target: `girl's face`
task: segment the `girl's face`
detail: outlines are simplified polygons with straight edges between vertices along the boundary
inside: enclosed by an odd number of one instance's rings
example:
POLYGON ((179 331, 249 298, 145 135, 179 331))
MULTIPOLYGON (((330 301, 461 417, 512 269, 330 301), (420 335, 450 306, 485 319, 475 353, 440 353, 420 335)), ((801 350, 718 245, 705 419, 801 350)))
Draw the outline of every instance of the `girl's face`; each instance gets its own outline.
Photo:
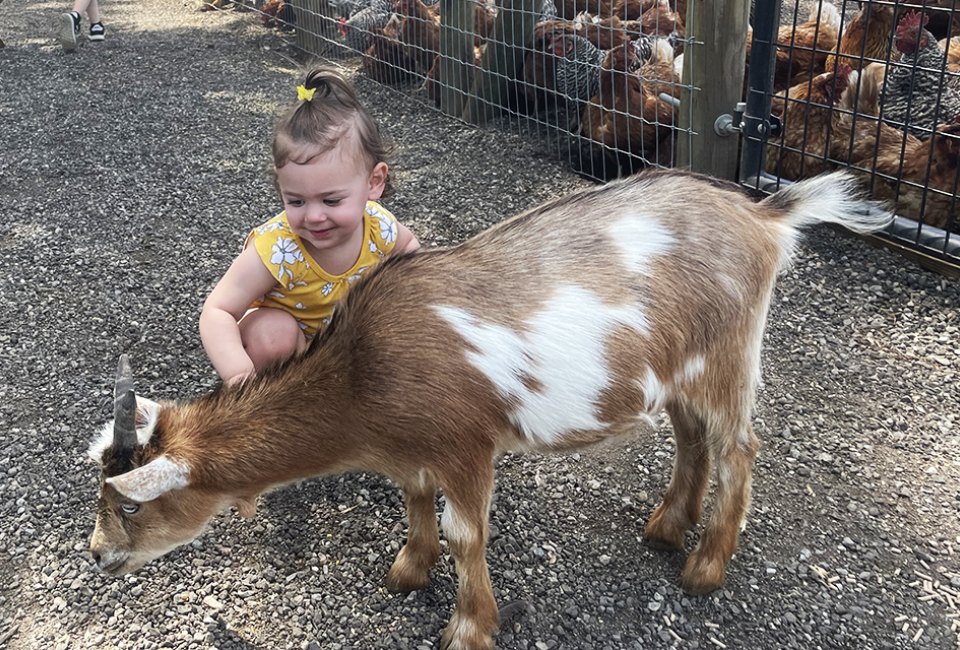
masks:
POLYGON ((367 200, 376 200, 383 194, 388 168, 382 161, 368 171, 361 156, 343 155, 343 145, 338 147, 305 163, 289 162, 276 170, 277 181, 290 226, 313 251, 327 251, 343 246, 359 246, 359 236, 362 231, 363 216, 367 200))

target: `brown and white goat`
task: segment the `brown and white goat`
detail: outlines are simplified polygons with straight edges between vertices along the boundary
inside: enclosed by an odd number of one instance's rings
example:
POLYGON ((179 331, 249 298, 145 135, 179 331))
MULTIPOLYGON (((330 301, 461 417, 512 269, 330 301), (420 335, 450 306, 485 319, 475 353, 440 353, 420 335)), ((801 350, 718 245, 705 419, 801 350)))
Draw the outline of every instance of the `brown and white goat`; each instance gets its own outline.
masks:
POLYGON ((667 410, 678 442, 673 475, 664 499, 647 524, 644 535, 653 546, 682 549, 685 532, 697 523, 712 463, 717 469, 717 497, 710 519, 683 569, 680 582, 690 592, 706 592, 721 586, 748 507, 752 467, 758 444, 750 424, 759 373, 761 341, 775 277, 791 258, 801 225, 830 221, 864 233, 884 227, 891 215, 855 196, 856 180, 840 172, 799 182, 757 203, 734 186, 681 172, 654 172, 560 198, 505 221, 458 246, 389 260, 355 287, 337 311, 330 326, 302 356, 186 403, 159 403, 133 397, 128 367, 118 379, 116 419, 91 446, 91 456, 101 462, 103 481, 91 551, 99 567, 112 574, 125 574, 197 536, 212 516, 231 505, 252 516, 258 493, 298 480, 352 470, 382 473, 402 487, 409 516, 409 536, 386 577, 387 587, 403 592, 425 587, 440 549, 434 499, 439 487, 447 499, 440 523, 454 558, 459 581, 456 608, 442 638, 442 648, 491 649, 499 618, 485 559, 495 457, 506 450, 568 450, 651 427, 651 415, 667 410))

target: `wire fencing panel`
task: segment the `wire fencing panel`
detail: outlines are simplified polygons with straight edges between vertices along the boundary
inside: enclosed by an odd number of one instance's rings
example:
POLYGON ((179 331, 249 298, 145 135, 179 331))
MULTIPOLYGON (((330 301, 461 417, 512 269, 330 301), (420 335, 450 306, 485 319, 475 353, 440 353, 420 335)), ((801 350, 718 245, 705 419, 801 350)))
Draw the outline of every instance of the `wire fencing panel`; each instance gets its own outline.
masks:
MULTIPOLYGON (((907 247, 935 264, 960 265, 960 221, 957 214, 957 189, 960 178, 960 41, 960 22, 952 0, 909 1, 873 0, 831 3, 796 0, 777 21, 778 3, 757 3, 752 49, 773 46, 772 67, 765 86, 752 75, 747 99, 759 117, 760 129, 748 130, 742 178, 747 184, 769 191, 782 181, 798 180, 840 167, 852 170, 872 196, 895 203, 898 219, 883 237, 898 246, 907 247), (762 114, 765 98, 770 117, 762 114)), ((765 65, 767 60, 754 57, 751 65, 765 65)))
POLYGON ((475 124, 491 120, 545 139, 576 171, 599 181, 632 173, 649 165, 668 167, 676 165, 675 145, 678 139, 694 137, 693 127, 679 127, 682 52, 694 39, 684 30, 685 0, 273 0, 264 4, 250 0, 267 24, 296 31, 296 44, 305 51, 330 58, 362 57, 361 70, 373 80, 413 93, 445 113, 475 124))

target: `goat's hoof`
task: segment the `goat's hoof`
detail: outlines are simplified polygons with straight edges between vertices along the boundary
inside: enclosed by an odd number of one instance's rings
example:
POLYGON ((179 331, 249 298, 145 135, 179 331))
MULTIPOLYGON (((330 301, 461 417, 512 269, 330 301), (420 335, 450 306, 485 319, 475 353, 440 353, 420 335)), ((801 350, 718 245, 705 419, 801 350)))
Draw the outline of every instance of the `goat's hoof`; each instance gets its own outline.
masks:
POLYGON ((397 570, 396 563, 390 570, 385 578, 384 583, 385 587, 390 591, 396 593, 406 593, 427 588, 429 585, 429 575, 425 572, 412 571, 406 574, 403 570, 397 570))
POLYGON ((680 583, 682 588, 687 592, 693 594, 705 594, 713 591, 722 586, 725 580, 725 571, 726 563, 718 559, 712 559, 695 550, 688 558, 682 571, 680 583))
POLYGON ((687 528, 672 524, 661 507, 656 510, 646 526, 643 536, 644 541, 650 546, 657 549, 674 551, 683 549, 685 535, 687 528))
POLYGON ((495 629, 485 632, 482 625, 472 618, 462 617, 456 611, 442 634, 440 646, 441 650, 494 650, 495 646, 493 636, 495 629))

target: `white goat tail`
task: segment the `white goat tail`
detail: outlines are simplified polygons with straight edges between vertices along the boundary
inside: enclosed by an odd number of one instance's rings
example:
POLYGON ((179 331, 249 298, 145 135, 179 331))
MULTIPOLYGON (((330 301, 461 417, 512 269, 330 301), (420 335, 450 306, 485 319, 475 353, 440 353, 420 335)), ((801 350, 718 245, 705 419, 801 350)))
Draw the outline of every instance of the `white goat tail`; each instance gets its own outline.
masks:
POLYGON ((782 189, 762 202, 766 206, 779 209, 784 215, 789 226, 800 228, 817 223, 835 223, 857 233, 869 233, 883 229, 893 220, 893 213, 881 203, 864 200, 862 187, 854 174, 844 171, 837 171, 796 182, 782 189))

